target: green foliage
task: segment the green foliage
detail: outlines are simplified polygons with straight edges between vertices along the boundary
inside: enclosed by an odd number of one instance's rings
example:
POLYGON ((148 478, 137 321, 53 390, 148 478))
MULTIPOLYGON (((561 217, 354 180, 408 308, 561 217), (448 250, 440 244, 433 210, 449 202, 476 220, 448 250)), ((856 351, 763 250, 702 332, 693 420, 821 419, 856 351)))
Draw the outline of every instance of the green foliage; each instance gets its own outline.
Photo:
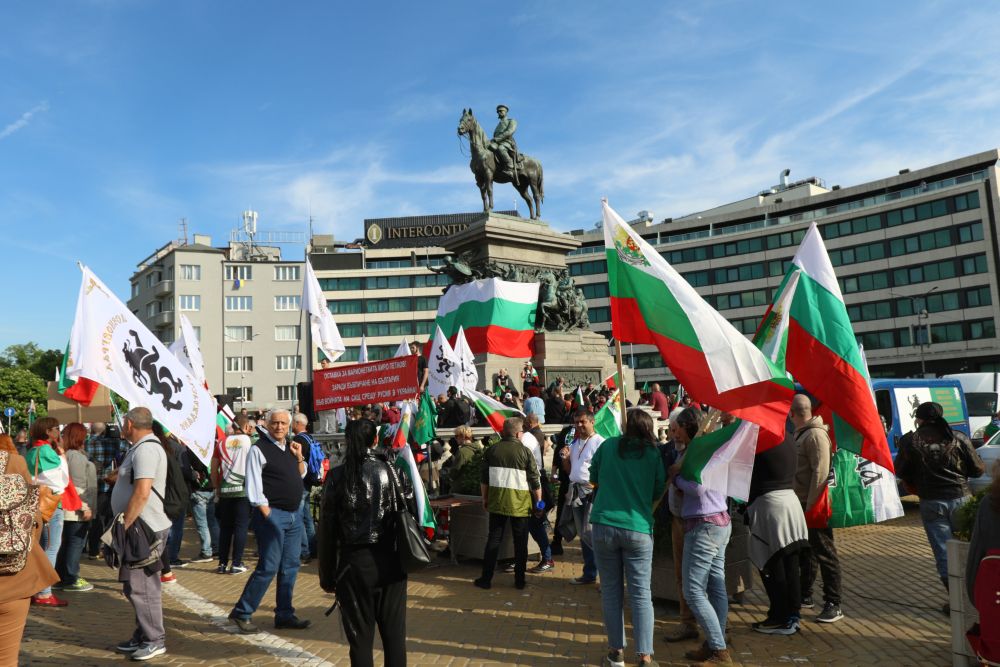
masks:
POLYGON ((55 349, 49 350, 42 350, 34 341, 24 344, 17 344, 9 346, 0 354, 0 368, 18 368, 28 370, 44 380, 54 379, 56 370, 61 364, 63 352, 55 349))
POLYGON ((971 499, 961 506, 955 511, 954 520, 957 537, 961 540, 966 541, 970 541, 979 507, 984 498, 988 493, 990 489, 984 489, 970 498, 971 499))
POLYGON ((467 463, 463 466, 456 482, 451 489, 452 493, 467 495, 480 495, 481 489, 480 490, 481 469, 484 455, 487 448, 499 442, 500 436, 495 434, 487 439, 484 447, 476 451, 467 463))
MULTIPOLYGON (((15 431, 20 428, 28 426, 28 409, 31 399, 35 401, 37 412, 32 419, 47 416, 47 392, 45 382, 38 376, 29 370, 22 368, 0 367, 0 408, 13 407, 18 411, 11 422, 11 428, 15 431)), ((4 427, 8 421, 4 417, 4 427)))

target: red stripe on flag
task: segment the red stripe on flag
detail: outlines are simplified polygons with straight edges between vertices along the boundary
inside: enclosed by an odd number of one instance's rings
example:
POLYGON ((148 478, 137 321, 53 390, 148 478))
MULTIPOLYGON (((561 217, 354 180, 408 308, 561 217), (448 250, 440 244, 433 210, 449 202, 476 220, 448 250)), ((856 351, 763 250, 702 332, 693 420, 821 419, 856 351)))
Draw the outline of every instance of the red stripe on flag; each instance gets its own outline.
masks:
POLYGON ((627 298, 613 297, 610 303, 611 309, 612 331, 613 337, 621 342, 640 344, 656 344, 653 332, 646 326, 645 321, 635 299, 627 298))
MULTIPOLYGON (((464 330, 466 340, 473 354, 493 353, 502 356, 517 358, 534 356, 534 330, 518 331, 495 325, 481 327, 473 327, 464 330)), ((457 335, 449 337, 449 343, 454 345, 457 335)))
POLYGON ((786 352, 787 366, 801 384, 808 388, 823 388, 822 394, 815 392, 828 408, 850 424, 863 437, 862 452, 854 452, 892 472, 894 468, 887 441, 876 409, 872 401, 868 380, 842 357, 828 348, 812 336, 792 318, 789 323, 788 345, 786 352))
POLYGON ((497 433, 501 433, 506 419, 505 415, 499 412, 492 412, 487 418, 487 420, 490 425, 497 433))
POLYGON ((89 406, 93 400, 100 386, 100 384, 84 377, 80 377, 77 382, 66 390, 63 395, 85 406, 89 406))

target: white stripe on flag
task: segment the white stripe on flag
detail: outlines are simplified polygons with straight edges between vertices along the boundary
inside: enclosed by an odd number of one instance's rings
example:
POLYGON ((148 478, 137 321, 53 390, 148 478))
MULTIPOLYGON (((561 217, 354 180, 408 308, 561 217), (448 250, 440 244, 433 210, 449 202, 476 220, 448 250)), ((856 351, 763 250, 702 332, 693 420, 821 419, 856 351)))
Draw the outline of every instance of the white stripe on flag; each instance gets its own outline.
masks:
POLYGON ((511 302, 531 305, 537 303, 539 290, 539 283, 522 283, 505 281, 498 279, 482 279, 459 285, 454 285, 441 297, 438 310, 438 316, 442 316, 455 310, 463 303, 476 301, 483 302, 496 298, 511 302))
POLYGON ((744 420, 726 443, 718 450, 705 466, 701 474, 702 484, 706 487, 745 502, 748 498, 759 430, 759 425, 744 420))

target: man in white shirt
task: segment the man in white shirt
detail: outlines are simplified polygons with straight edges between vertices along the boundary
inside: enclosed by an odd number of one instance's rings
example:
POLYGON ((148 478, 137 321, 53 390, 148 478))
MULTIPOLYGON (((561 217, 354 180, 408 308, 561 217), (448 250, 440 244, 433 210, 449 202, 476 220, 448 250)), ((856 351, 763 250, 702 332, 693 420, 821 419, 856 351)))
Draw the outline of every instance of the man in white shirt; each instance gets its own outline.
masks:
POLYGON ((590 464, 594 454, 605 439, 594 431, 594 414, 581 408, 574 415, 575 437, 570 446, 561 451, 563 469, 568 472, 571 486, 568 499, 571 502, 576 533, 580 536, 584 562, 583 575, 570 581, 574 584, 591 584, 597 581, 597 568, 591 541, 589 518, 592 501, 593 488, 589 479, 590 464))

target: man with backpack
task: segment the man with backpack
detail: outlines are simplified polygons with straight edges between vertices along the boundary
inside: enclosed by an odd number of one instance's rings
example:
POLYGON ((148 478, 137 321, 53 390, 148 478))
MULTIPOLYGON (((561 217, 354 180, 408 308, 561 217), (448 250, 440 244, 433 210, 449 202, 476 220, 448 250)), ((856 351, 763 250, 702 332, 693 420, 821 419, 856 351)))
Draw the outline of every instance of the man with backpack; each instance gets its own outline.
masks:
MULTIPOLYGON (((895 466, 897 476, 909 491, 919 496, 921 518, 933 552, 939 576, 947 591, 949 585, 946 544, 954 532, 953 518, 955 511, 969 499, 968 478, 979 478, 985 471, 985 465, 964 433, 953 430, 943 416, 943 408, 939 403, 929 402, 918 405, 915 415, 916 430, 905 435, 900 439, 895 466)), ((950 613, 950 606, 946 603, 942 609, 945 614, 950 613)))
POLYGON ((292 427, 294 441, 300 443, 302 454, 307 464, 307 471, 302 483, 304 487, 300 509, 300 514, 303 527, 301 557, 302 563, 307 563, 316 557, 316 534, 310 499, 313 488, 321 485, 323 480, 323 454, 321 446, 308 432, 308 417, 304 414, 298 413, 294 415, 292 427))
MULTIPOLYGON (((164 511, 164 499, 167 492, 168 458, 160 441, 153 432, 153 418, 148 408, 136 407, 127 412, 124 422, 123 435, 131 445, 120 465, 111 498, 111 508, 114 515, 124 514, 124 526, 127 531, 139 519, 154 533, 159 544, 165 544, 172 521, 164 511)), ((131 602, 135 612, 136 626, 131 638, 119 644, 115 649, 141 662, 166 653, 162 605, 162 591, 158 564, 132 569, 123 561, 119 574, 125 597, 131 602)))

